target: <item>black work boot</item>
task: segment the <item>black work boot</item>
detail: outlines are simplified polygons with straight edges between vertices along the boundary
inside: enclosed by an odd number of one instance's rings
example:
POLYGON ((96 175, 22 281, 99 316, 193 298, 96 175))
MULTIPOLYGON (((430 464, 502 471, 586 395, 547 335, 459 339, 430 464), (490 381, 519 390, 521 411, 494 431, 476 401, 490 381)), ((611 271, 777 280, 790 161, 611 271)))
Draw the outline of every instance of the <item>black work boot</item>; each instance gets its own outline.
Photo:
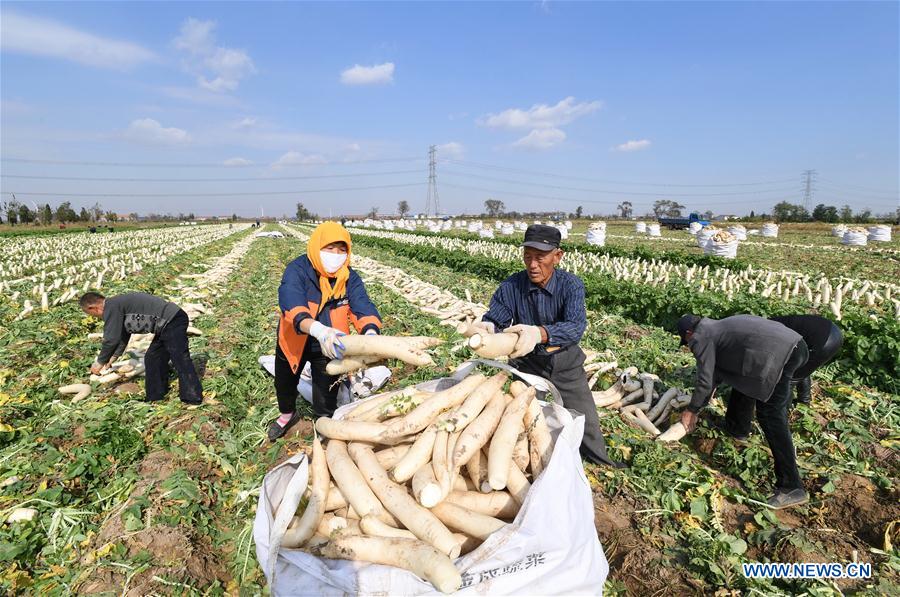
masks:
POLYGON ((796 388, 796 403, 811 404, 811 379, 809 376, 792 382, 796 388))

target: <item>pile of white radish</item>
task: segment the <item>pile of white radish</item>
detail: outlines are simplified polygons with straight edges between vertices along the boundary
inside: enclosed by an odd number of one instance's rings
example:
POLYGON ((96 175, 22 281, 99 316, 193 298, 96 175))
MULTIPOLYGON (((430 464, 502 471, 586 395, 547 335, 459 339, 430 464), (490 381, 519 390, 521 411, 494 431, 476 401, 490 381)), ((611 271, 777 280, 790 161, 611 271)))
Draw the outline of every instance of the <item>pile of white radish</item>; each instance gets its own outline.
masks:
POLYGON ((299 548, 326 558, 358 560, 404 568, 432 583, 435 588, 447 594, 460 589, 462 579, 452 560, 473 549, 514 519, 534 480, 548 464, 552 453, 552 439, 534 390, 517 381, 504 391, 508 376, 503 372, 491 377, 473 373, 449 388, 432 393, 410 389, 382 394, 361 403, 342 419, 319 418, 315 430, 327 440, 324 447, 317 438, 312 447, 310 484, 305 508, 296 508, 305 487, 290 487, 276 514, 276 529, 287 528, 283 535, 273 537, 274 548, 299 548))
MULTIPOLYGON (((634 366, 619 370, 617 362, 592 363, 590 358, 585 360, 585 367, 589 388, 593 388, 603 373, 615 370, 616 382, 605 391, 591 391, 597 408, 618 410, 623 419, 633 426, 662 441, 676 441, 684 436, 684 429, 678 422, 664 434, 657 428, 668 422, 671 414, 684 408, 690 402, 691 396, 676 387, 669 388, 660 394, 654 389, 659 377, 654 374, 639 371, 634 366)), ((486 334, 470 325, 461 324, 457 331, 469 337, 468 346, 479 356, 491 359, 508 356, 514 349, 518 335, 511 333, 486 334)))

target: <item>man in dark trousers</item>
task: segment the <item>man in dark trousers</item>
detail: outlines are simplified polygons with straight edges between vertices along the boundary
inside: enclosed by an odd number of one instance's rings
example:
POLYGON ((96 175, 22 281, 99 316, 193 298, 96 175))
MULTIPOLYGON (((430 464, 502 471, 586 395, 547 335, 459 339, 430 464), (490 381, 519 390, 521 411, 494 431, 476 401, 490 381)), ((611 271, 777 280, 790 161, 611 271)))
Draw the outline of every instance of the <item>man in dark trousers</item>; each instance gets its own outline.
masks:
POLYGON ((824 317, 816 315, 793 315, 769 318, 776 321, 801 335, 806 343, 810 354, 807 363, 794 372, 792 384, 796 389, 796 402, 807 404, 811 402, 811 373, 833 359, 841 349, 843 338, 842 333, 836 324, 824 317))
POLYGON ((566 407, 582 413, 585 417, 584 436, 580 450, 583 458, 594 463, 621 467, 625 465, 610 460, 600 428, 598 415, 583 367, 585 355, 578 344, 587 326, 584 285, 576 275, 557 268, 563 256, 560 246, 561 234, 557 228, 544 225, 528 226, 522 246, 525 270, 512 275, 502 283, 492 297, 489 310, 476 325, 491 333, 498 329, 519 335, 515 350, 510 356, 510 364, 521 371, 546 378, 558 388, 566 407))
POLYGON ((102 318, 104 322, 103 340, 100 353, 90 369, 92 374, 98 374, 122 354, 132 334, 153 333, 154 337, 144 357, 146 398, 149 403, 162 400, 167 392, 169 384, 169 360, 178 372, 180 400, 187 404, 196 405, 202 403, 202 385, 190 356, 187 333, 189 322, 187 314, 176 304, 146 293, 132 292, 108 298, 99 293, 89 292, 80 297, 80 306, 85 313, 102 318))
POLYGON ((795 371, 806 363, 809 355, 807 346, 801 335, 777 322, 750 315, 739 315, 717 320, 686 314, 677 323, 682 345, 687 345, 696 359, 697 369, 695 386, 690 404, 683 413, 681 421, 689 434, 696 426, 699 411, 708 404, 717 385, 724 382, 732 387, 725 418, 725 431, 740 442, 749 436, 754 411, 773 456, 775 473, 775 493, 768 501, 770 507, 780 509, 802 504, 809 500, 801 480, 788 420, 791 403, 791 381, 795 371))

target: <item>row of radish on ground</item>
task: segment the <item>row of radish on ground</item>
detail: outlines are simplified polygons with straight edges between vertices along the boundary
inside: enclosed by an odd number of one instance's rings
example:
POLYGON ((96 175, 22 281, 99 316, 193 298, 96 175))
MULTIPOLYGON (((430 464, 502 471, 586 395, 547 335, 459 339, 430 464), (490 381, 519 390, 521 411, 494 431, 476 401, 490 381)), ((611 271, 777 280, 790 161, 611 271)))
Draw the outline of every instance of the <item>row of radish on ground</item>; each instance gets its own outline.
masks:
POLYGON ((5 241, 6 252, 0 262, 0 290, 3 294, 3 303, 12 310, 22 307, 16 318, 21 319, 39 311, 45 312, 51 308, 75 299, 84 291, 104 289, 104 281, 121 281, 145 267, 162 263, 177 255, 247 229, 249 225, 231 226, 225 224, 177 229, 172 228, 128 231, 119 233, 101 235, 86 233, 61 236, 16 238, 5 241))
MULTIPOLYGON (((848 304, 855 304, 875 316, 890 316, 900 319, 900 286, 894 283, 810 275, 795 272, 748 268, 740 271, 643 259, 600 255, 575 249, 566 253, 566 268, 575 273, 598 273, 611 275, 616 279, 656 286, 684 284, 697 293, 709 292, 722 294, 730 300, 741 293, 786 302, 805 302, 816 308, 829 309, 837 319, 841 318, 848 304)), ((364 229, 356 229, 354 233, 454 251, 458 250, 507 262, 520 261, 520 248, 506 243, 364 229)))

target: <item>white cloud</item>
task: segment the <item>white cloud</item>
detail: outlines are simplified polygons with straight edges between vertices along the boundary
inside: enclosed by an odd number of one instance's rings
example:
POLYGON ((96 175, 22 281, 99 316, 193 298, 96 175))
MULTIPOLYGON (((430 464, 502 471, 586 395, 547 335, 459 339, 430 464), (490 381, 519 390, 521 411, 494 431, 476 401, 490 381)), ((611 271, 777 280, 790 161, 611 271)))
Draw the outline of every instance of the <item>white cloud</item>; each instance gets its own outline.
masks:
POLYGON ((649 148, 652 144, 651 140, 644 139, 639 140, 630 140, 615 147, 615 151, 624 152, 631 152, 638 151, 649 148))
POLYGON ((246 117, 232 124, 232 127, 236 129, 245 129, 252 128, 256 126, 258 121, 256 117, 246 117))
POLYGON ((253 164, 253 161, 240 157, 234 157, 224 161, 222 165, 232 167, 248 166, 253 164))
POLYGON ((0 22, 0 47, 6 51, 70 60, 82 64, 95 67, 126 70, 156 58, 153 52, 131 42, 100 37, 68 26, 59 22, 21 14, 7 10, 3 12, 0 22))
POLYGON ((527 135, 519 139, 512 144, 513 147, 527 149, 533 149, 537 150, 548 149, 562 142, 566 139, 566 133, 560 129, 552 128, 546 128, 544 129, 534 129, 527 135))
POLYGON ((390 62, 384 64, 369 66, 362 66, 357 64, 341 72, 341 82, 347 85, 368 85, 385 84, 393 82, 393 77, 395 69, 394 63, 390 62))
POLYGON ((272 165, 272 169, 279 169, 287 166, 306 165, 323 164, 328 162, 320 154, 305 154, 295 151, 288 151, 278 158, 272 165))
POLYGON ((249 55, 243 50, 217 46, 214 34, 216 23, 212 21, 203 21, 193 18, 188 18, 182 24, 179 35, 173 40, 174 47, 188 55, 185 65, 188 70, 196 75, 198 84, 201 88, 217 93, 235 91, 243 78, 256 72, 255 66, 249 55))
POLYGON ((464 146, 458 142, 448 142, 448 143, 437 145, 436 148, 438 158, 445 157, 451 159, 457 159, 463 157, 464 151, 464 146))
POLYGON ((526 110, 515 108, 511 108, 496 114, 488 114, 478 120, 478 124, 489 128, 510 129, 545 129, 556 128, 562 125, 568 124, 581 117, 599 110, 602 106, 602 102, 598 101, 582 102, 576 103, 575 98, 570 96, 560 101, 555 105, 537 104, 526 110))
POLYGON ((214 40, 213 31, 216 25, 215 21, 201 21, 190 16, 182 24, 180 31, 180 35, 172 41, 176 49, 183 50, 193 54, 205 55, 211 53, 214 48, 214 40))
POLYGON ((182 144, 190 142, 190 135, 184 130, 177 128, 167 128, 162 126, 158 121, 148 118, 133 120, 123 135, 126 139, 140 143, 159 144, 165 145, 182 144))

